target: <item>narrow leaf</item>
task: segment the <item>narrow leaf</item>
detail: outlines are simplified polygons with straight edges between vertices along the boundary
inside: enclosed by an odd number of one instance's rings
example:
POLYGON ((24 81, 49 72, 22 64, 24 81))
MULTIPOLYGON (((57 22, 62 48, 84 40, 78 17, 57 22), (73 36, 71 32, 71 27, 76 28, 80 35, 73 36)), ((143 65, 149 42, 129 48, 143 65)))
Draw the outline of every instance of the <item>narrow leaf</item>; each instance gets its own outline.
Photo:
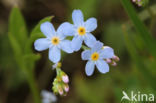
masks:
POLYGON ((145 43, 144 43, 148 49, 152 56, 153 55, 156 59, 156 50, 155 46, 156 44, 154 40, 151 36, 151 35, 144 24, 139 18, 137 14, 137 13, 132 5, 133 4, 129 1, 131 0, 121 0, 122 3, 124 8, 125 8, 126 11, 128 15, 133 23, 135 27, 138 32, 138 33, 140 36, 140 38, 144 38, 143 39, 145 43))
POLYGON ((26 40, 27 42, 27 31, 25 22, 23 17, 19 9, 15 7, 15 8, 12 9, 9 19, 9 31, 10 33, 14 38, 17 42, 18 44, 19 42, 20 47, 23 48, 23 45, 24 47, 26 40))

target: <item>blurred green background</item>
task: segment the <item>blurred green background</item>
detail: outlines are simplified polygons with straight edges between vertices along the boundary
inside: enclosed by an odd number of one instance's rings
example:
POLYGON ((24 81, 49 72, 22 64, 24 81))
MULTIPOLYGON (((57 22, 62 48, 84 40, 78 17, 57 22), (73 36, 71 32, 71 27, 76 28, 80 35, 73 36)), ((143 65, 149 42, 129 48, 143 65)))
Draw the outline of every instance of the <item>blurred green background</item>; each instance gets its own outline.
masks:
MULTIPOLYGON (((32 30, 39 21, 45 17, 50 16, 55 16, 51 21, 55 26, 56 29, 62 22, 68 21, 72 21, 71 17, 73 9, 81 9, 84 14, 85 20, 91 17, 96 17, 98 21, 98 27, 93 33, 96 37, 100 41, 104 42, 104 44, 114 48, 115 54, 121 58, 116 67, 110 66, 110 71, 106 74, 101 74, 96 69, 95 74, 88 78, 85 74, 85 67, 86 61, 81 60, 81 51, 65 56, 62 61, 62 70, 66 72, 69 76, 70 80, 69 87, 70 85, 70 90, 67 96, 63 97, 58 96, 58 100, 57 103, 120 103, 122 96, 123 96, 122 91, 126 91, 129 95, 131 91, 139 91, 142 93, 147 94, 151 93, 156 94, 156 55, 155 49, 156 47, 156 39, 155 41, 156 33, 156 0, 150 0, 150 1, 147 7, 139 7, 133 3, 132 4, 139 17, 148 29, 149 35, 144 33, 144 26, 140 26, 140 30, 135 22, 134 24, 135 19, 131 21, 126 12, 122 4, 119 0, 0 0, 0 103, 34 103, 32 93, 29 87, 28 82, 33 84, 31 80, 27 82, 27 76, 31 78, 32 75, 35 79, 35 83, 39 90, 39 92, 44 89, 51 91, 52 83, 56 75, 55 71, 51 70, 52 63, 48 59, 48 50, 39 53, 34 50, 31 52, 27 51, 32 55, 25 55, 28 59, 26 64, 26 68, 29 72, 30 67, 33 71, 31 76, 26 73, 28 72, 21 69, 22 65, 20 66, 21 55, 18 55, 14 49, 12 43, 16 41, 16 37, 10 37, 10 32, 8 29, 11 25, 16 27, 15 23, 10 24, 9 19, 10 13, 12 8, 16 5, 20 10, 24 18, 28 31, 26 33, 23 28, 14 28, 20 31, 19 35, 26 35, 22 41, 24 45, 28 41, 32 30), (34 61, 31 63, 28 62, 33 58, 34 61), (33 53, 37 54, 35 58, 33 53)), ((19 18, 14 18, 13 21, 21 22, 19 18)), ((31 49, 33 49, 33 45, 30 45, 31 49)))

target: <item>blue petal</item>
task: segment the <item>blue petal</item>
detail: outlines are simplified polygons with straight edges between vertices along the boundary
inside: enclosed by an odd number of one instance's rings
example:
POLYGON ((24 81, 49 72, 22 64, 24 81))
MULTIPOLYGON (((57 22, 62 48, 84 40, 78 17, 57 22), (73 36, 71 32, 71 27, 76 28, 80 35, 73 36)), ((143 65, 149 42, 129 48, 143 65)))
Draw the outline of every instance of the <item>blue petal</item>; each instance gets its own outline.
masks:
POLYGON ((94 42, 94 45, 92 45, 91 49, 92 47, 92 51, 98 51, 102 49, 103 45, 103 43, 99 41, 94 42))
POLYGON ((61 42, 60 46, 61 44, 61 49, 64 51, 68 53, 72 53, 73 51, 72 47, 71 46, 71 41, 67 40, 65 40, 61 41, 61 42))
POLYGON ((100 71, 98 72, 104 73, 109 72, 109 65, 103 60, 98 60, 96 63, 97 69, 100 71))
POLYGON ((73 25, 67 22, 65 22, 61 24, 57 30, 57 32, 60 36, 60 34, 63 35, 68 36, 72 36, 76 33, 75 32, 73 25))
POLYGON ((91 33, 87 33, 85 38, 84 41, 87 46, 91 48, 92 46, 93 48, 94 43, 95 45, 96 39, 91 33))
POLYGON ((52 62, 56 63, 60 61, 60 59, 61 55, 60 50, 57 46, 54 46, 50 48, 49 51, 49 58, 52 62))
POLYGON ((82 10, 74 10, 72 14, 73 23, 77 26, 79 26, 83 24, 84 23, 84 19, 83 14, 81 11, 82 10))
POLYGON ((36 40, 34 44, 34 46, 37 51, 41 51, 45 50, 49 48, 50 42, 47 38, 43 38, 36 40))
POLYGON ((91 32, 95 30, 97 27, 97 20, 94 18, 89 18, 85 23, 86 30, 87 32, 91 32))
POLYGON ((85 70, 87 76, 91 76, 93 74, 95 65, 94 62, 90 61, 88 61, 86 65, 85 70))
POLYGON ((78 36, 76 36, 72 39, 71 43, 73 51, 77 51, 80 50, 80 49, 82 45, 82 38, 78 36))
POLYGON ((100 51, 100 57, 101 59, 105 59, 112 58, 114 55, 114 50, 111 48, 107 46, 105 47, 104 48, 104 49, 100 51))
POLYGON ((55 34, 55 30, 53 25, 49 22, 44 22, 46 23, 41 24, 40 28, 43 33, 46 37, 50 38, 55 34))
POLYGON ((89 60, 89 59, 91 55, 91 51, 90 50, 86 50, 82 52, 81 55, 82 60, 89 60))

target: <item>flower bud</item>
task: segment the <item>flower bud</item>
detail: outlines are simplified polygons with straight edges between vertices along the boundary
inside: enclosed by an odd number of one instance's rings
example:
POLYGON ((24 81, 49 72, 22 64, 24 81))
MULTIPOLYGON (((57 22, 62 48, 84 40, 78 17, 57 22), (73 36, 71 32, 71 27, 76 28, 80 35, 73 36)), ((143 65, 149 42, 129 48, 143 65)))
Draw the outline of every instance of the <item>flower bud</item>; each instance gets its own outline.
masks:
POLYGON ((67 93, 69 91, 69 87, 70 86, 66 85, 65 84, 64 89, 67 93))
POLYGON ((69 83, 69 79, 67 75, 63 75, 62 78, 63 82, 65 83, 69 83))
POLYGON ((62 94, 64 93, 62 88, 60 86, 58 89, 60 95, 64 95, 62 94))
POLYGON ((107 64, 108 63, 111 63, 112 62, 111 59, 106 59, 107 64))
POLYGON ((116 66, 117 64, 117 63, 113 61, 112 64, 112 66, 116 66))
POLYGON ((66 96, 68 91, 69 91, 69 87, 68 82, 69 84, 69 78, 67 74, 63 71, 62 72, 61 68, 56 68, 57 73, 56 71, 57 75, 55 79, 54 78, 53 87, 52 88, 54 93, 56 94, 60 94, 62 96, 66 96))
POLYGON ((148 4, 149 0, 132 0, 132 2, 133 2, 139 6, 146 6, 148 4))
POLYGON ((136 0, 132 0, 132 2, 136 2, 136 0))
POLYGON ((112 59, 116 61, 119 61, 120 60, 118 56, 113 56, 113 58, 112 59))

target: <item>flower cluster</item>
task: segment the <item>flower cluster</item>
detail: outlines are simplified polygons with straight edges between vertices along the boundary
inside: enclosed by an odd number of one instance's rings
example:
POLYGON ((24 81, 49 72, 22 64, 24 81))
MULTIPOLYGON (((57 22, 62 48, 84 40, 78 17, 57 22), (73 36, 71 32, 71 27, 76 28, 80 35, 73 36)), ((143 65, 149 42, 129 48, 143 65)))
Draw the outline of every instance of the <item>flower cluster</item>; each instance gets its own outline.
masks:
POLYGON ((81 55, 81 58, 84 60, 88 60, 88 61, 85 68, 86 74, 89 76, 93 74, 95 66, 96 64, 96 66, 99 71, 99 72, 104 73, 108 72, 109 71, 109 67, 107 63, 113 63, 111 64, 115 66, 116 64, 115 60, 116 61, 119 61, 119 58, 118 57, 114 55, 114 53, 113 49, 107 46, 106 47, 102 45, 104 44, 98 41, 91 47, 91 49, 83 51, 81 55))
POLYGON ((49 48, 49 58, 53 63, 57 63, 52 67, 56 69, 57 73, 57 77, 55 79, 53 83, 53 87, 54 93, 58 93, 61 95, 65 95, 69 90, 68 82, 69 82, 68 76, 61 70, 59 66, 58 66, 61 59, 61 50, 67 53, 72 53, 79 50, 85 46, 85 50, 82 52, 81 56, 82 60, 88 60, 85 69, 86 74, 89 76, 93 74, 95 66, 96 66, 98 70, 102 73, 105 73, 109 71, 109 66, 108 64, 115 66, 117 61, 119 61, 119 58, 114 54, 114 50, 110 47, 106 46, 101 42, 96 40, 96 39, 91 32, 95 30, 97 27, 97 22, 96 18, 89 18, 88 20, 84 21, 84 17, 82 12, 80 11, 82 10, 74 10, 72 14, 72 16, 73 24, 69 23, 70 22, 65 22, 60 25, 57 30, 55 30, 53 24, 49 22, 44 22, 46 23, 41 24, 40 28, 42 32, 46 37, 47 38, 41 38, 35 41, 34 46, 37 51, 41 51, 45 50, 49 48), (73 37, 71 41, 66 39, 68 36, 73 37), (84 43, 86 46, 83 45, 83 41, 84 43))
POLYGON ((133 0, 131 1, 135 3, 139 6, 146 6, 144 5, 148 4, 149 0, 133 0))
POLYGON ((61 95, 66 95, 69 90, 69 84, 68 86, 69 80, 69 79, 66 73, 61 70, 60 67, 61 69, 61 64, 59 63, 55 64, 54 63, 54 68, 56 65, 57 76, 54 80, 52 90, 53 88, 54 93, 57 94, 59 93, 61 95))

